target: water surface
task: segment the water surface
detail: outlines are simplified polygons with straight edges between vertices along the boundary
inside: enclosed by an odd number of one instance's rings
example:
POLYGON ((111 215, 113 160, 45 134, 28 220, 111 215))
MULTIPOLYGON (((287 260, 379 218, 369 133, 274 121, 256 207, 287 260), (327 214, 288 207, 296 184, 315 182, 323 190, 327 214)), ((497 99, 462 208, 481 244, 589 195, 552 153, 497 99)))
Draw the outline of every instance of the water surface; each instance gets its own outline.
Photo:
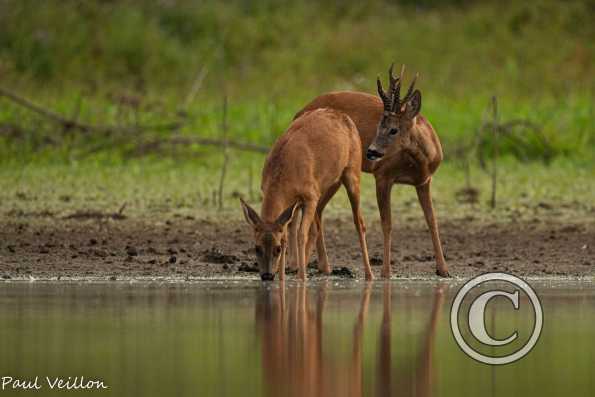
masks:
MULTIPOLYGON (((540 297, 544 312, 544 326, 541 338, 531 353, 517 363, 494 367, 476 362, 465 355, 455 343, 450 330, 449 315, 451 301, 459 286, 453 283, 433 282, 379 282, 372 284, 329 281, 304 285, 288 283, 281 289, 278 283, 264 286, 257 282, 213 282, 176 284, 76 283, 5 283, 0 286, 0 375, 20 379, 32 379, 38 376, 42 389, 34 391, 0 391, 0 395, 63 395, 65 391, 50 390, 44 377, 82 377, 102 381, 109 389, 66 392, 73 395, 162 396, 390 396, 550 396, 560 395, 583 396, 595 395, 593 375, 595 371, 595 291, 591 282, 532 282, 540 297)), ((520 311, 510 310, 510 304, 502 300, 493 303, 486 315, 486 328, 503 339, 516 328, 523 339, 523 330, 531 325, 531 314, 522 302, 520 311)))

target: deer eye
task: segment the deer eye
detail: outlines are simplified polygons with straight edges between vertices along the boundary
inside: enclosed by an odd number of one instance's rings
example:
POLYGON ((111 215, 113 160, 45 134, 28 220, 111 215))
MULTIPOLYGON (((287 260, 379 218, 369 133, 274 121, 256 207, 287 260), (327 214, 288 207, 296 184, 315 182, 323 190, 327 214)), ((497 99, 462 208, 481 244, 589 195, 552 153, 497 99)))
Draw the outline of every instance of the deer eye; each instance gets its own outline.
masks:
POLYGON ((262 256, 262 254, 263 252, 261 247, 259 246, 255 246, 255 252, 257 256, 262 256))
POLYGON ((392 128, 389 130, 389 134, 392 135, 396 135, 394 134, 398 133, 399 130, 396 128, 392 128))
POLYGON ((281 248, 282 250, 281 246, 276 246, 274 249, 274 256, 279 256, 281 253, 281 248))

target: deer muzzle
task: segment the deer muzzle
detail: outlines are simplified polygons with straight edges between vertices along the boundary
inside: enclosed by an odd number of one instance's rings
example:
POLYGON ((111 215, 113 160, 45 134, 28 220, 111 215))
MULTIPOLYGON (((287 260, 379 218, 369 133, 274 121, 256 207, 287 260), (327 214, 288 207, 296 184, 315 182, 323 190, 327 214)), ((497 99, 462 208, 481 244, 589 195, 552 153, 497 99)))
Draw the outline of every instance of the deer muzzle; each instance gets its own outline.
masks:
POLYGON ((367 150, 366 155, 367 159, 372 161, 377 160, 383 157, 385 155, 374 148, 371 147, 367 150))

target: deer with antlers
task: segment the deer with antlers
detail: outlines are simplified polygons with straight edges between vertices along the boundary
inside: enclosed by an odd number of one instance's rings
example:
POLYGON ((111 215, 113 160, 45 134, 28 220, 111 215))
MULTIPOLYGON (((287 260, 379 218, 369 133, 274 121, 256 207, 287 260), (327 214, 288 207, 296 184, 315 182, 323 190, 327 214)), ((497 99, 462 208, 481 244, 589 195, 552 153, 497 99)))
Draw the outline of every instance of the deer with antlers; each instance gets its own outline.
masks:
POLYGON ((415 186, 418 198, 430 230, 436 261, 436 273, 444 278, 449 276, 439 235, 438 226, 432 203, 430 186, 433 175, 443 159, 442 149, 438 136, 429 121, 420 114, 421 106, 421 92, 415 88, 416 74, 403 99, 400 98, 401 85, 403 81, 404 65, 398 78, 393 75, 393 65, 389 71, 389 89, 386 93, 379 78, 377 79, 378 97, 363 92, 335 92, 321 95, 305 106, 293 119, 297 119, 307 112, 320 108, 328 108, 337 110, 349 116, 357 127, 363 150, 362 171, 374 174, 376 184, 376 193, 384 240, 384 248, 382 276, 389 278, 391 273, 391 233, 392 229, 391 208, 391 190, 395 183, 415 186))
POLYGON ((324 273, 330 273, 320 220, 324 208, 342 184, 345 186, 351 205, 362 254, 366 279, 372 278, 365 237, 365 227, 360 208, 360 183, 362 150, 356 125, 345 113, 331 109, 316 109, 295 120, 284 134, 278 138, 268 155, 262 173, 262 183, 263 201, 260 215, 241 199, 241 203, 246 221, 254 228, 255 248, 261 280, 273 280, 277 271, 281 280, 285 278, 285 263, 289 222, 298 225, 298 220, 294 219, 299 207, 302 215, 299 230, 292 230, 290 235, 292 248, 298 257, 298 278, 305 281, 306 254, 316 239, 320 267, 324 273), (320 231, 314 238, 309 238, 312 229, 320 231))

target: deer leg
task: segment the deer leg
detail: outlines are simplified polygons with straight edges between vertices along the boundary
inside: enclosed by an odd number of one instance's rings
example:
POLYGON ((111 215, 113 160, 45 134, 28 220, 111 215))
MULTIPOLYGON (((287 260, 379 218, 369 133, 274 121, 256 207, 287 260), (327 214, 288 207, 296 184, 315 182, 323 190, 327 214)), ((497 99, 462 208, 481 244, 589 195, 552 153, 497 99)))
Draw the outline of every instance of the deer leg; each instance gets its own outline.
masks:
POLYGON ((316 241, 317 254, 318 260, 318 269, 321 273, 330 274, 330 267, 324 239, 323 225, 322 218, 322 213, 325 207, 341 185, 340 182, 328 189, 326 193, 323 195, 318 203, 316 212, 315 221, 311 227, 308 240, 306 247, 306 260, 309 261, 314 243, 316 241))
POLYGON ((315 221, 318 229, 318 233, 316 241, 316 246, 318 262, 318 270, 322 273, 327 275, 331 273, 331 268, 329 262, 324 239, 324 231, 322 219, 321 214, 316 214, 315 221))
POLYGON ((298 269, 299 258, 298 253, 298 229, 300 223, 298 219, 293 219, 289 226, 288 241, 289 239, 288 251, 288 255, 290 259, 289 264, 289 269, 294 271, 298 269))
POLYGON ((318 232, 316 243, 317 243, 317 247, 318 267, 319 271, 325 274, 330 274, 331 270, 326 249, 324 238, 324 229, 322 215, 325 207, 340 187, 340 183, 338 183, 327 190, 327 191, 322 197, 318 204, 316 217, 315 219, 318 232))
POLYGON ((392 179, 376 178, 376 196, 381 220, 384 244, 383 245, 384 250, 383 259, 383 266, 381 274, 383 278, 390 278, 391 272, 391 238, 392 226, 391 203, 391 192, 393 184, 392 179))
POLYGON ((428 227, 430 230, 436 261, 436 273, 442 277, 450 277, 443 253, 442 247, 439 235, 438 227, 434 212, 431 196, 430 188, 431 178, 428 182, 420 186, 416 186, 417 195, 425 217, 428 227))
POLYGON ((298 235, 298 254, 299 258, 298 273, 298 279, 305 281, 306 277, 306 245, 309 232, 315 217, 317 200, 309 200, 304 203, 302 209, 302 218, 298 235))
POLYGON ((278 273, 279 273, 279 280, 284 282, 285 278, 286 256, 287 246, 286 240, 283 240, 281 250, 281 254, 278 273))
POLYGON ((318 215, 316 212, 313 223, 311 224, 306 245, 306 264, 307 266, 311 258, 315 242, 317 241, 319 234, 320 236, 318 225, 319 227, 318 215))
POLYGON ((365 276, 366 280, 372 280, 373 277, 370 265, 365 234, 365 226, 360 207, 360 185, 359 174, 353 171, 349 171, 344 175, 343 182, 346 188, 352 209, 354 223, 358 234, 363 259, 365 276))

